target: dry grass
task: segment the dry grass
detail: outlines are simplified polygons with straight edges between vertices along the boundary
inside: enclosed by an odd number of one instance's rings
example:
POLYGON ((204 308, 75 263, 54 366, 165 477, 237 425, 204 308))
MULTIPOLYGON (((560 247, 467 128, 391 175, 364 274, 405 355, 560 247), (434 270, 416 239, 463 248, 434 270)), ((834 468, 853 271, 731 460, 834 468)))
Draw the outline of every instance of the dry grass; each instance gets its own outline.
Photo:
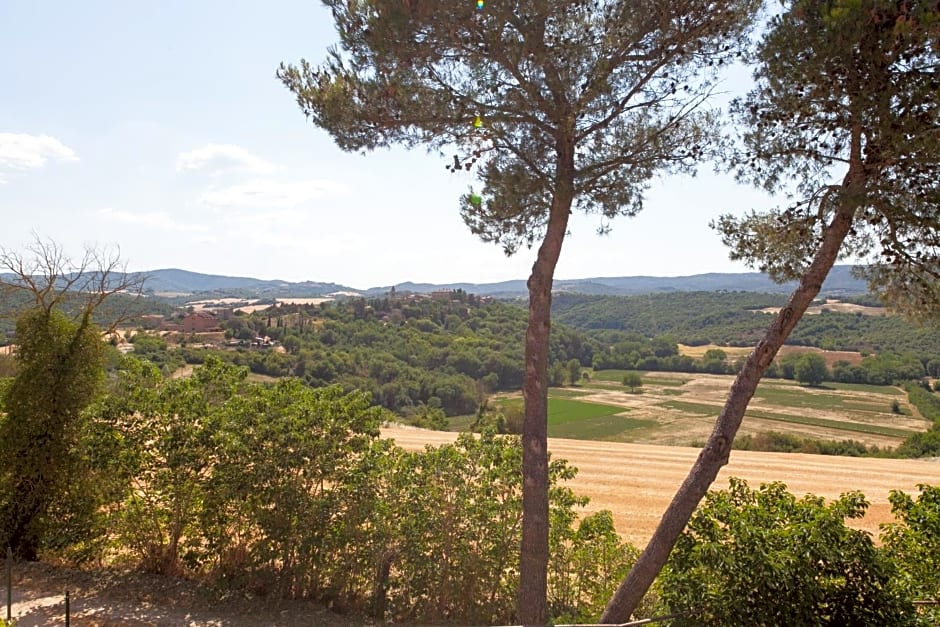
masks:
MULTIPOLYGON (((825 304, 812 306, 807 309, 806 315, 820 315, 825 310, 838 313, 848 313, 853 314, 857 313, 868 316, 885 316, 888 312, 885 307, 874 307, 842 302, 834 299, 828 299, 825 304)), ((764 313, 768 313, 775 314, 779 312, 780 308, 771 307, 758 310, 764 313)))
POLYGON ((233 311, 238 312, 249 314, 265 310, 273 306, 269 304, 264 304, 262 305, 248 305, 234 308, 233 311))
MULTIPOLYGON (((842 360, 856 365, 862 362, 862 356, 859 352, 845 351, 831 351, 814 347, 798 346, 783 346, 778 353, 778 358, 793 354, 814 353, 821 355, 825 360, 829 368, 836 362, 842 360)), ((711 349, 717 349, 723 351, 727 356, 728 360, 732 361, 739 357, 745 357, 753 350, 753 346, 743 347, 729 347, 712 344, 693 346, 678 344, 679 353, 697 359, 702 359, 707 351, 711 349)))
POLYGON ((860 352, 825 350, 813 347, 797 346, 782 346, 777 357, 781 357, 793 354, 815 353, 822 356, 826 362, 827 366, 831 368, 836 361, 845 361, 855 365, 860 364, 863 358, 860 352))
POLYGON ((716 344, 709 344, 697 346, 690 346, 682 344, 678 344, 679 353, 697 359, 702 359, 707 351, 713 349, 717 349, 724 352, 729 360, 733 360, 738 357, 747 356, 753 349, 753 347, 734 347, 720 346, 716 344))
MULTIPOLYGON (((590 497, 591 501, 586 513, 607 509, 612 511, 617 531, 631 542, 642 546, 648 540, 666 507, 688 472, 698 454, 698 449, 692 448, 576 440, 550 439, 549 448, 553 456, 565 459, 579 469, 578 476, 568 484, 576 493, 590 497)), ((888 498, 889 491, 896 488, 915 493, 918 483, 940 483, 940 461, 854 458, 793 454, 735 451, 713 487, 726 488, 729 475, 744 478, 755 488, 762 482, 783 481, 795 494, 813 493, 831 499, 851 490, 861 490, 871 502, 867 517, 852 524, 877 536, 879 524, 892 520, 888 498)), ((412 450, 453 441, 457 434, 402 427, 383 428, 383 436, 394 439, 400 446, 412 450)))

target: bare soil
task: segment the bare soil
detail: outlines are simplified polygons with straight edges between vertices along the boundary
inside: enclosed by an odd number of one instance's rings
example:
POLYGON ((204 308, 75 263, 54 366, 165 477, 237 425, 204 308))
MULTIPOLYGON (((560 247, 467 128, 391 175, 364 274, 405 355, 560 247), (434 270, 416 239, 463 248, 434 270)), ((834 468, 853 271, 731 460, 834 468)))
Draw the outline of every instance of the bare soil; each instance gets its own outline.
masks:
MULTIPOLYGON (((282 627, 321 626, 349 627, 373 624, 364 619, 342 616, 308 601, 273 601, 245 596, 222 598, 195 582, 161 576, 103 570, 83 571, 59 567, 43 563, 17 563, 13 569, 12 614, 16 627, 35 627, 65 624, 65 591, 69 590, 70 612, 70 625, 77 627, 168 627, 191 626, 205 627, 257 625, 282 627)), ((3 600, 0 617, 6 618, 6 584, 4 580, 0 596, 3 600)))
MULTIPOLYGON (((888 314, 888 310, 884 307, 859 305, 852 303, 847 303, 834 299, 827 299, 826 303, 809 307, 806 312, 807 315, 818 315, 822 314, 824 310, 840 313, 857 313, 868 316, 884 316, 888 314)), ((768 313, 775 314, 779 312, 780 308, 771 307, 758 310, 764 313, 768 313)))

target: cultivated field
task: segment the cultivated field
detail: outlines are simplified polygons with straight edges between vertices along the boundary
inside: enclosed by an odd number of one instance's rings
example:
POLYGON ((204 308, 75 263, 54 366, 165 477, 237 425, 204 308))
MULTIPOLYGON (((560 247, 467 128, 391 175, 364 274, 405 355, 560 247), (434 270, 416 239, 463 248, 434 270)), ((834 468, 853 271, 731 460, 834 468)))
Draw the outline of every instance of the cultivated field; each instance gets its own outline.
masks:
MULTIPOLYGON (((660 517, 697 456, 697 448, 647 445, 551 438, 549 448, 553 456, 567 460, 580 471, 569 486, 578 494, 590 497, 591 501, 585 513, 606 509, 611 509, 618 532, 631 542, 642 546, 651 535, 660 517)), ((940 460, 898 460, 734 451, 729 465, 722 470, 714 488, 725 488, 729 475, 744 478, 755 488, 762 482, 782 481, 796 494, 812 493, 832 499, 847 491, 862 490, 872 504, 865 519, 851 523, 877 536, 879 524, 892 520, 887 496, 893 488, 915 493, 917 484, 940 484, 940 460)), ((412 450, 453 441, 457 434, 396 426, 383 429, 383 436, 394 439, 400 446, 412 450)))
MULTIPOLYGON (((554 437, 682 446, 697 446, 707 438, 723 405, 733 378, 728 375, 719 375, 652 372, 643 374, 643 386, 636 394, 621 384, 624 371, 609 370, 594 373, 591 382, 577 387, 551 388, 549 403, 549 435, 554 437)), ((896 387, 843 384, 828 384, 819 388, 807 388, 788 380, 773 379, 762 381, 750 405, 739 434, 744 435, 772 431, 825 440, 853 440, 872 446, 894 448, 912 433, 926 430, 930 425, 907 402, 905 393, 896 387), (901 413, 892 412, 892 402, 897 402, 901 413)), ((499 404, 521 406, 521 396, 516 395, 495 400, 499 404)))

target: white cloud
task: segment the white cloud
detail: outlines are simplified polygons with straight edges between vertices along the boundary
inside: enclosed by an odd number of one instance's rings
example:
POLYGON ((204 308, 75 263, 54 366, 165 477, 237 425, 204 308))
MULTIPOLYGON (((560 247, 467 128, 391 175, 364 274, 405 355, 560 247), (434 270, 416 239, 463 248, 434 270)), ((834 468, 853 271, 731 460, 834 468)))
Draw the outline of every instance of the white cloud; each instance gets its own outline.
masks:
POLYGON ((186 223, 176 219, 167 213, 158 211, 150 212, 131 212, 109 208, 105 208, 97 211, 99 217, 107 221, 112 221, 139 226, 150 229, 181 232, 203 232, 209 230, 206 225, 186 223))
POLYGON ((268 173, 274 170, 273 164, 252 154, 244 148, 230 144, 210 144, 187 152, 179 153, 177 160, 177 171, 185 171, 206 169, 221 170, 245 170, 257 173, 268 173))
POLYGON ((225 187, 211 189, 203 193, 200 199, 203 204, 215 208, 238 208, 242 207, 267 208, 282 208, 295 206, 322 197, 343 192, 345 188, 335 183, 314 180, 297 182, 280 182, 268 179, 260 179, 225 187))
POLYGON ((33 135, 18 133, 10 133, 0 132, 0 167, 15 169, 29 169, 41 167, 49 160, 68 161, 77 161, 78 157, 74 151, 55 138, 47 135, 33 135))

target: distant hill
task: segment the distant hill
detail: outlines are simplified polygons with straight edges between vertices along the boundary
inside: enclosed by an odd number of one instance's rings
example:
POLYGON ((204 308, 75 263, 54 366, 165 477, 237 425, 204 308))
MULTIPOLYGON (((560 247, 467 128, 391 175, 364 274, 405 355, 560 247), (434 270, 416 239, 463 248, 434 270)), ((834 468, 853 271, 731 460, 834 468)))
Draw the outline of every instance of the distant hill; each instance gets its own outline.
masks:
MULTIPOLYGON (((629 295, 668 292, 716 291, 739 291, 769 293, 791 293, 796 286, 796 281, 780 284, 774 282, 765 274, 757 272, 744 273, 713 273, 676 277, 657 277, 643 276, 621 277, 603 277, 568 280, 555 280, 553 291, 594 295, 629 295)), ((446 284, 404 283, 396 285, 396 290, 423 293, 444 289, 459 289, 476 294, 502 297, 527 296, 526 283, 523 279, 489 284, 459 283, 446 284)), ((832 296, 865 294, 869 291, 866 283, 852 276, 851 271, 853 266, 839 265, 833 268, 822 289, 822 296, 832 296)), ((380 287, 364 291, 366 295, 386 293, 390 287, 380 287)))
POLYGON ((317 296, 338 291, 351 289, 334 283, 323 283, 310 281, 300 282, 291 282, 279 280, 266 280, 247 277, 236 277, 204 274, 178 269, 160 269, 141 273, 146 275, 145 289, 149 293, 201 294, 222 292, 248 296, 317 296))
MULTIPOLYGON (((341 292, 375 296, 387 293, 393 286, 380 286, 362 290, 334 283, 313 281, 295 282, 202 274, 179 269, 160 269, 144 273, 148 276, 146 288, 149 293, 204 294, 226 294, 249 297, 312 297, 341 292)), ((795 282, 776 284, 761 272, 745 273, 712 273, 678 277, 603 277, 555 281, 554 288, 556 292, 596 295, 627 295, 670 292, 710 291, 737 291, 771 293, 789 293, 795 288, 795 282)), ((398 292, 429 293, 434 291, 460 289, 474 294, 501 297, 522 297, 527 294, 525 279, 491 283, 458 283, 438 284, 403 282, 394 286, 398 292)), ((850 274, 852 266, 842 265, 833 268, 822 290, 822 296, 841 296, 867 293, 867 285, 850 274)))
MULTIPOLYGON (((710 273, 679 277, 650 277, 640 276, 630 277, 596 278, 573 281, 556 281, 555 290, 579 293, 623 295, 666 292, 713 291, 737 291, 771 293, 791 293, 798 283, 794 281, 781 284, 773 282, 766 274, 755 272, 748 273, 710 273), (610 291, 600 291, 606 288, 610 291)), ((823 295, 835 295, 864 294, 868 292, 867 284, 851 275, 852 265, 838 265, 832 269, 821 290, 823 295)))

